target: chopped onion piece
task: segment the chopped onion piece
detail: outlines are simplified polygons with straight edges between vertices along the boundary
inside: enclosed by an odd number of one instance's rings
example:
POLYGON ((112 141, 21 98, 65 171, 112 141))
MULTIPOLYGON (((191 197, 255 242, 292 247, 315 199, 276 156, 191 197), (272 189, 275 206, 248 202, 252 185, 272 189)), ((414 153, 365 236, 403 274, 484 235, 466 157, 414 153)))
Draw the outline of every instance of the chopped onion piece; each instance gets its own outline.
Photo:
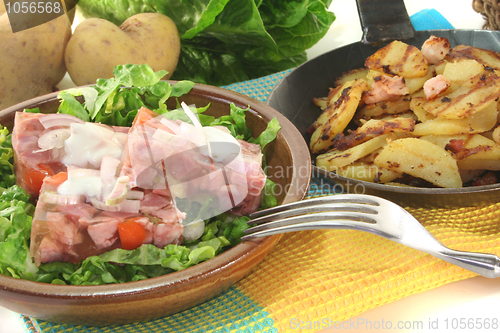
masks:
POLYGON ((40 116, 39 120, 43 127, 47 129, 56 126, 68 126, 72 123, 84 123, 84 121, 74 116, 67 114, 48 114, 40 116))
POLYGON ((116 205, 109 205, 99 200, 94 197, 90 198, 91 204, 96 208, 105 211, 119 212, 130 213, 139 213, 140 204, 140 200, 130 200, 126 199, 116 205))
POLYGON ((46 203, 52 204, 63 205, 71 205, 80 203, 85 202, 85 196, 76 194, 64 195, 56 193, 57 192, 46 191, 44 194, 43 199, 42 201, 46 203))
POLYGON ((132 190, 127 193, 125 198, 127 199, 134 200, 142 200, 144 197, 144 192, 135 190, 132 190))
POLYGON ((205 228, 205 224, 203 220, 201 219, 197 219, 185 225, 184 224, 183 234, 182 234, 185 239, 189 241, 193 241, 201 237, 203 234, 205 228))
POLYGON ((105 201, 107 205, 116 205, 120 203, 124 200, 129 189, 128 182, 129 184, 129 177, 127 176, 123 176, 117 178, 113 189, 109 195, 105 198, 105 201))
POLYGON ((202 126, 198 118, 197 117, 187 105, 183 102, 181 102, 181 105, 183 109, 192 122, 194 126, 198 128, 202 128, 202 126))
POLYGON ((41 135, 38 140, 38 146, 42 149, 38 151, 44 151, 49 150, 55 148, 60 148, 64 147, 64 142, 69 138, 71 133, 69 128, 60 128, 48 131, 41 135))

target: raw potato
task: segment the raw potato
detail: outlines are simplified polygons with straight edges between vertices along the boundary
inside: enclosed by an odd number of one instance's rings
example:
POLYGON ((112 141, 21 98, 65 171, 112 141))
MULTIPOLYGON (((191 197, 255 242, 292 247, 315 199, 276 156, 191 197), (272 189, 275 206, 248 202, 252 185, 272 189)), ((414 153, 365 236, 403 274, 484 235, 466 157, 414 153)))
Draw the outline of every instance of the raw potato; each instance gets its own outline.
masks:
POLYGON ((431 183, 438 186, 448 188, 457 188, 462 186, 462 182, 456 160, 444 149, 428 141, 415 138, 404 138, 389 142, 375 159, 374 161, 377 166, 397 172, 404 173, 426 180, 431 183))
POLYGON ((175 23, 167 16, 156 13, 140 13, 129 18, 119 27, 106 20, 95 18, 86 19, 77 26, 72 37, 67 46, 65 56, 66 65, 71 78, 76 85, 94 84, 98 78, 112 78, 114 66, 126 64, 148 64, 154 71, 165 70, 169 72, 163 79, 169 79, 176 68, 180 52, 180 37, 175 23))
POLYGON ((29 99, 52 92, 55 86, 59 83, 66 73, 66 69, 64 61, 64 54, 65 48, 71 36, 71 27, 67 15, 63 15, 47 23, 16 33, 12 33, 7 13, 0 14, 0 110, 29 99))

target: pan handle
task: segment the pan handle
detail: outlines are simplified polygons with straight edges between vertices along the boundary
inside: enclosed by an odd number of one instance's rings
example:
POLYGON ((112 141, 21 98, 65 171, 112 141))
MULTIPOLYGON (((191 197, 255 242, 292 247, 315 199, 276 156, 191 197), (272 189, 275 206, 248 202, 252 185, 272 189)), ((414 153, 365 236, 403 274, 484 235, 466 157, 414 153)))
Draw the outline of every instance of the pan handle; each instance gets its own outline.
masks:
POLYGON ((365 44, 376 44, 392 40, 403 40, 413 38, 415 31, 412 25, 403 0, 356 0, 357 6, 363 33, 362 42, 365 44))

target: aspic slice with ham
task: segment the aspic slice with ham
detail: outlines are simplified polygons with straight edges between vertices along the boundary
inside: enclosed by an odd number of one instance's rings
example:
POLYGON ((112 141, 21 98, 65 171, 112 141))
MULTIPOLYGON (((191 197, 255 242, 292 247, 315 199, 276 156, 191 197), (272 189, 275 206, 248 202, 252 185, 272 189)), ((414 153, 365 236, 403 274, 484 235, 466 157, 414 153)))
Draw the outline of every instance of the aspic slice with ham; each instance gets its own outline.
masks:
POLYGON ((124 165, 121 174, 130 177, 132 184, 142 187, 149 186, 152 190, 168 189, 177 204, 183 201, 183 207, 188 206, 190 210, 201 205, 206 205, 204 210, 187 212, 188 218, 183 222, 187 224, 199 219, 206 219, 227 211, 240 215, 248 214, 258 209, 266 177, 262 169, 262 153, 259 145, 235 139, 223 128, 208 127, 203 129, 188 107, 184 105, 184 109, 194 124, 178 121, 173 121, 144 108, 140 110, 132 127, 122 159, 124 165))
MULTIPOLYGON (((153 244, 161 248, 169 244, 180 244, 182 240, 183 227, 181 222, 184 215, 171 205, 171 198, 156 194, 147 190, 140 196, 141 200, 135 199, 124 199, 123 203, 127 204, 127 200, 137 202, 136 209, 106 210, 98 209, 92 203, 85 200, 74 204, 47 203, 43 199, 49 193, 58 196, 58 189, 66 183, 55 184, 51 181, 55 176, 45 178, 36 207, 32 228, 30 252, 36 264, 55 261, 63 261, 76 263, 90 256, 100 254, 116 248, 121 248, 121 240, 118 235, 118 224, 133 220, 144 228, 146 236, 143 240, 143 244, 153 244), (150 206, 150 202, 154 202, 154 206, 150 206)), ((139 188, 133 191, 143 193, 139 188)))
POLYGON ((114 155, 119 158, 127 137, 128 128, 113 127, 94 123, 86 123, 74 116, 62 114, 50 114, 17 112, 15 116, 15 124, 12 134, 12 142, 15 155, 15 171, 17 184, 34 198, 37 198, 44 178, 66 170, 68 165, 89 166, 97 170, 104 155, 114 155))
POLYGON ((39 197, 33 222, 30 252, 37 264, 55 261, 79 262, 87 257, 122 247, 120 228, 122 223, 135 223, 145 231, 137 246, 149 243, 161 248, 169 244, 181 244, 185 227, 225 212, 242 215, 257 211, 266 177, 262 169, 262 153, 259 145, 234 139, 225 128, 203 128, 185 104, 184 109, 194 124, 169 119, 145 108, 139 110, 131 128, 114 127, 81 121, 65 114, 59 121, 56 114, 48 118, 38 114, 21 113, 16 116, 14 136, 17 169, 21 175, 46 165, 50 166, 40 190, 21 180, 20 185, 39 197))

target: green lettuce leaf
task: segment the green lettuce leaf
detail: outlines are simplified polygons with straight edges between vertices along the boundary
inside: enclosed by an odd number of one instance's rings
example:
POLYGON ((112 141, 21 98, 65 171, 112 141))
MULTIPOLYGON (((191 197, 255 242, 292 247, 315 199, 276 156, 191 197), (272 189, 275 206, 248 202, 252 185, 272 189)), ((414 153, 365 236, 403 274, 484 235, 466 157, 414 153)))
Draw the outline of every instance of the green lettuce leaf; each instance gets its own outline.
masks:
POLYGON ((194 82, 182 80, 173 85, 168 82, 160 80, 168 73, 164 71, 154 72, 150 66, 146 64, 138 65, 126 64, 117 66, 114 70, 114 77, 109 79, 98 79, 95 86, 78 89, 71 89, 60 92, 58 96, 61 102, 57 112, 73 115, 85 121, 92 121, 115 126, 131 126, 137 112, 142 106, 162 113, 167 112, 165 102, 169 97, 179 97, 189 92, 194 87, 194 82), (78 95, 83 97, 83 104, 77 100, 78 95))
POLYGON ((13 163, 13 151, 12 147, 11 136, 7 128, 5 128, 0 125, 0 188, 7 188, 15 184, 14 168, 13 163))
POLYGON ((16 185, 14 185, 7 189, 2 189, 0 197, 0 273, 6 275, 18 278, 23 278, 28 274, 33 275, 37 270, 36 265, 32 262, 29 253, 29 242, 31 230, 32 215, 34 211, 34 207, 29 201, 29 197, 26 192, 16 185))

